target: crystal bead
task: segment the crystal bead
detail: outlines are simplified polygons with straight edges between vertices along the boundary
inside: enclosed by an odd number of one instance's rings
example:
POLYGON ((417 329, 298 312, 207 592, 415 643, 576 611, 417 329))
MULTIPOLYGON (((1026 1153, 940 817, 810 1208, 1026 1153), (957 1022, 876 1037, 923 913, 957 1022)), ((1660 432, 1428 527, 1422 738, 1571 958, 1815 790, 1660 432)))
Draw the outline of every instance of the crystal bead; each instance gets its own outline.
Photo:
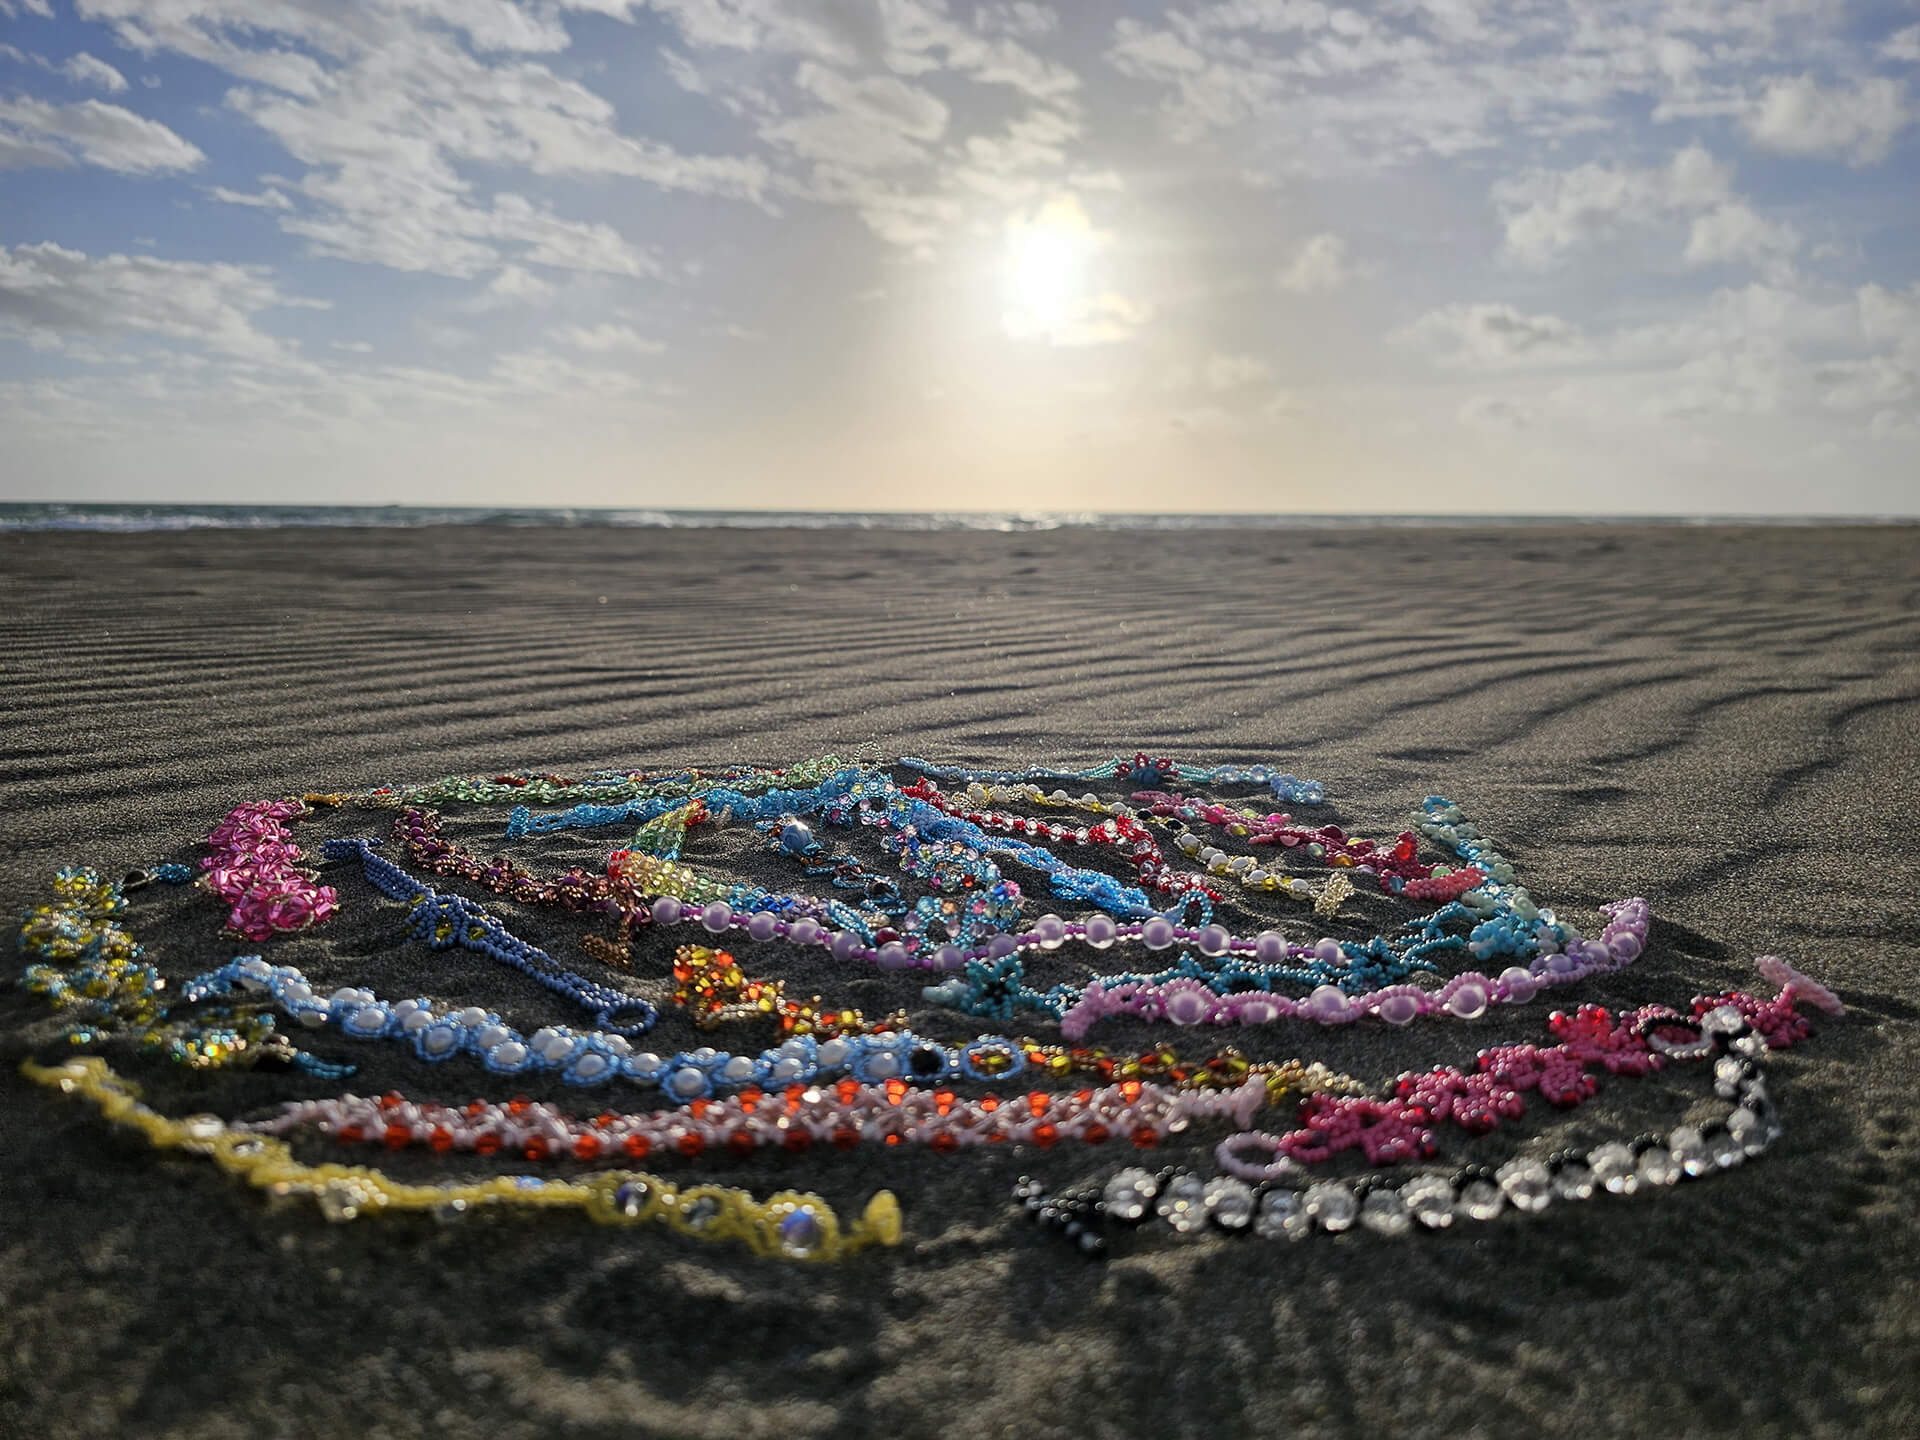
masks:
POLYGON ((777 1233, 782 1252, 793 1258, 805 1258, 817 1252, 825 1241, 826 1233, 818 1217, 810 1207, 801 1206, 790 1211, 778 1222, 777 1233))
POLYGON ((1682 1164, 1667 1147, 1653 1144, 1641 1152, 1638 1163, 1638 1174, 1641 1181, 1650 1186, 1669 1186, 1675 1184, 1682 1176, 1684 1172, 1682 1164))
POLYGON ((1284 1188, 1265 1191, 1260 1197, 1253 1222, 1253 1233, 1260 1238, 1272 1240, 1284 1237, 1295 1240, 1303 1239, 1311 1230, 1311 1222, 1300 1192, 1284 1188))
POLYGON ((1190 1234, 1200 1229, 1207 1220, 1207 1207, 1205 1201, 1206 1183, 1197 1175, 1185 1173, 1174 1177, 1161 1192, 1156 1205, 1156 1213, 1180 1234, 1190 1234))
POLYGON ((1727 1119, 1727 1131, 1733 1143, 1739 1146, 1746 1156, 1753 1156, 1762 1152, 1774 1138, 1766 1124, 1753 1109, 1743 1106, 1734 1111, 1727 1119))
POLYGON ((1505 1206, 1505 1196, 1500 1186, 1493 1181, 1481 1178, 1468 1181, 1459 1191, 1456 1206, 1459 1213, 1474 1220, 1485 1221, 1495 1218, 1505 1206))
POLYGON ((1205 1206, 1214 1223, 1224 1229, 1234 1231, 1245 1229, 1252 1220, 1254 1208, 1254 1195, 1251 1187, 1243 1181, 1230 1177, 1219 1177, 1207 1183, 1203 1197, 1205 1206))
POLYGON ((1732 1035, 1738 1033, 1746 1027, 1746 1020, 1737 1008, 1730 1005, 1723 1005, 1710 1010, 1699 1019, 1703 1033, 1732 1035))
POLYGON ((645 1208, 651 1195, 651 1186, 643 1181, 629 1181, 621 1184, 615 1191, 614 1202, 616 1209, 629 1218, 637 1218, 645 1208))
POLYGON ((1708 1150, 1716 1166, 1721 1169, 1727 1169, 1739 1164, 1745 1159, 1745 1152, 1725 1128, 1717 1128, 1707 1138, 1708 1150))
POLYGON ((1370 1190, 1360 1208, 1360 1223, 1373 1232, 1388 1237, 1404 1235, 1411 1229, 1413 1218, 1405 1199, 1399 1191, 1383 1187, 1370 1190))
POLYGON ((331 1181, 321 1187, 316 1196, 317 1203, 324 1217, 332 1223, 346 1223, 356 1218, 360 1212, 362 1197, 358 1187, 343 1181, 331 1181))
POLYGON ((183 1124, 187 1137, 197 1141, 210 1141, 222 1134, 226 1128, 225 1122, 218 1116, 210 1114, 196 1114, 186 1118, 183 1124))
POLYGON ((1137 1222, 1146 1215, 1158 1193, 1158 1178, 1147 1170, 1135 1167, 1121 1170, 1107 1181, 1103 1194, 1107 1215, 1126 1224, 1137 1222))
POLYGON ((1425 1174, 1411 1180, 1401 1189, 1401 1197, 1414 1218, 1428 1229, 1445 1229, 1453 1222, 1453 1193, 1451 1184, 1443 1175, 1425 1174))
POLYGON ((1669 1152, 1687 1176, 1696 1178, 1716 1168, 1716 1163, 1701 1131, 1691 1126, 1682 1126, 1674 1129, 1669 1138, 1669 1152))
POLYGON ((1596 1149, 1588 1156, 1594 1179, 1610 1193, 1628 1195, 1637 1191, 1639 1183, 1634 1154, 1625 1143, 1611 1142, 1596 1149))
POLYGON ((431 1212, 434 1221, 443 1224, 453 1224, 465 1218, 470 1210, 470 1202, 464 1198, 456 1197, 436 1203, 431 1212))
POLYGON ((683 1209, 682 1214, 687 1224, 696 1229, 702 1228, 709 1224, 720 1215, 722 1209, 721 1202, 712 1195, 704 1195, 697 1198, 683 1209))
POLYGON ((1496 1177, 1509 1202, 1518 1210, 1534 1214, 1548 1207, 1552 1199, 1552 1174, 1544 1163, 1536 1159, 1516 1158, 1500 1167, 1496 1177))
POLYGON ((1583 1201, 1592 1197, 1595 1187, 1595 1178, 1591 1169, 1584 1161, 1570 1160, 1553 1173, 1553 1188, 1555 1197, 1563 1201, 1583 1201))
POLYGON ((1352 1190, 1344 1183, 1329 1181, 1313 1185, 1305 1192, 1305 1206, 1310 1217, 1331 1233, 1348 1229, 1357 1218, 1359 1203, 1352 1190))
POLYGON ((1748 1068, 1740 1059, 1732 1056, 1723 1056, 1714 1063, 1714 1086, 1716 1095, 1724 1099, 1732 1099, 1737 1092, 1748 1068))

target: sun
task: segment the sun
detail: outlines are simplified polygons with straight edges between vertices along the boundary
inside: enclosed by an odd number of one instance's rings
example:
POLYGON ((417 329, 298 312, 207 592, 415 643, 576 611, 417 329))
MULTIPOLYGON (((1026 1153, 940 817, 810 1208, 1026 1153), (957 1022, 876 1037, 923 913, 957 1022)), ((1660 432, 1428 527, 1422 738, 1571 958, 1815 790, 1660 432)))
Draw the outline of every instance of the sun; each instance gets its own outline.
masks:
POLYGON ((1077 197, 1062 196, 1048 202, 1032 215, 1013 215, 1006 224, 1005 285, 1006 293, 1005 328, 1012 338, 1056 340, 1075 323, 1086 305, 1091 259, 1099 239, 1077 197))

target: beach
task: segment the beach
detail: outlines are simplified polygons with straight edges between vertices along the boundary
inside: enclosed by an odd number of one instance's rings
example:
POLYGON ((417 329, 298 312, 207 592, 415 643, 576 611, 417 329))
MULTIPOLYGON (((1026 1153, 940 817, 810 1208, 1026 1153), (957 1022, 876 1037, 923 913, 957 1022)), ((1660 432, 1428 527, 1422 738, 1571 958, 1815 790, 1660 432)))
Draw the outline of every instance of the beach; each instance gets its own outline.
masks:
MULTIPOLYGON (((1766 1156, 1710 1181, 1391 1241, 1358 1232, 1293 1244, 1221 1236, 1147 1239, 1095 1265, 1017 1216, 1008 1192, 1022 1173, 1064 1186, 1126 1162, 1088 1148, 725 1155, 673 1171, 733 1186, 816 1189, 847 1215, 883 1186, 900 1199, 902 1243, 811 1268, 574 1217, 326 1222, 310 1203, 266 1200, 190 1156, 158 1157, 85 1105, 22 1080, 21 1060, 64 1058, 39 998, 0 988, 0 1433, 25 1436, 410 1435, 748 1437, 999 1435, 1920 1435, 1920 1124, 1920 979, 1920 532, 1909 526, 1566 525, 1139 533, 460 528, 0 534, 0 895, 10 916, 43 900, 57 867, 198 863, 206 833, 236 802, 466 775, 910 755, 987 768, 1086 764, 1140 750, 1202 763, 1263 761, 1326 785, 1325 817, 1361 835, 1397 834, 1431 794, 1455 800, 1510 858, 1534 896, 1592 935, 1605 902, 1643 895, 1654 916, 1647 953, 1620 971, 1466 1025, 1281 1025, 1233 1038, 1258 1059, 1297 1055, 1376 1081, 1545 1033, 1547 1011, 1590 1001, 1618 1009, 1764 985, 1752 960, 1777 954, 1834 989, 1849 1010, 1768 1065, 1785 1135, 1766 1156)), ((193 889, 136 895, 128 923, 170 978, 253 953, 391 995, 460 994, 538 1023, 567 1017, 515 977, 403 939, 398 910, 346 864, 325 865, 343 910, 313 931, 252 947, 220 936, 220 907, 193 889)), ((1604 1078, 1593 1101, 1446 1148, 1499 1160, 1551 1135, 1571 1144, 1675 1123, 1700 1083, 1604 1078)), ((297 1073, 197 1072, 108 1049, 157 1110, 238 1115, 329 1088, 297 1073)), ((923 979, 802 962, 798 986, 957 1038, 978 1028, 918 998, 923 979)), ((366 1047, 350 1088, 464 1102, 508 1083, 366 1047)), ((560 954, 579 922, 499 904, 518 932, 560 954)), ((296 836, 379 836, 392 816, 341 807, 296 836)), ((605 836, 588 831, 538 852, 546 865, 605 862, 605 836)), ((1167 1028, 1113 1021, 1096 1038, 1111 1046, 1159 1044, 1167 1028)), ((1207 1168, 1218 1128, 1163 1148, 1164 1159, 1207 1168)), ((658 987, 669 950, 643 933, 634 972, 658 987)), ((575 1101, 555 1080, 525 1083, 532 1097, 575 1101)), ((443 1162, 407 1155, 395 1167, 426 1178, 443 1162)), ((1026 874, 1030 915, 1058 905, 1026 874)))

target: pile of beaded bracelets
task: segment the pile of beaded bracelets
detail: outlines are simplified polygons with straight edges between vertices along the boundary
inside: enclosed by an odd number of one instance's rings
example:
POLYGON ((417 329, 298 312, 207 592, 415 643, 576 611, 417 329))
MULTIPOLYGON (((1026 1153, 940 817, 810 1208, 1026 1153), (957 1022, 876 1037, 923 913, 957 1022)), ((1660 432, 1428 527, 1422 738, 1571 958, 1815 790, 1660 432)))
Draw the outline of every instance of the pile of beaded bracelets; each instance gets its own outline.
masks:
POLYGON ((364 1215, 424 1212, 451 1222, 478 1208, 536 1211, 578 1210, 601 1224, 661 1224, 697 1240, 741 1243, 758 1255, 802 1261, 836 1261, 870 1245, 897 1245, 901 1231, 899 1206, 890 1191, 877 1191, 858 1220, 844 1230, 831 1207, 817 1195, 788 1191, 758 1202, 744 1190, 710 1185, 680 1187, 647 1173, 607 1172, 574 1181, 503 1175, 476 1182, 422 1185, 400 1183, 372 1169, 328 1164, 311 1167, 294 1160, 284 1141, 231 1127, 213 1114, 170 1119, 139 1103, 137 1088, 119 1078, 98 1058, 45 1067, 29 1062, 21 1068, 29 1080, 92 1100, 109 1121, 139 1130, 156 1149, 177 1149, 210 1157, 222 1170, 274 1195, 311 1195, 327 1219, 342 1223, 364 1215))
MULTIPOLYGON (((1725 1119, 1703 1127, 1683 1124, 1664 1134, 1647 1134, 1541 1158, 1517 1157, 1496 1168, 1468 1166, 1449 1172, 1423 1171, 1396 1183, 1374 1176, 1320 1181, 1301 1187, 1302 1171, 1284 1155, 1274 1160, 1258 1183, 1229 1174, 1209 1177, 1175 1167, 1155 1172, 1130 1166, 1101 1181, 1053 1194, 1024 1176, 1012 1194, 1025 1213, 1094 1258, 1106 1258, 1114 1231, 1161 1221, 1174 1235, 1191 1236, 1210 1228, 1229 1234, 1295 1240, 1359 1228, 1386 1238, 1450 1228, 1456 1221, 1490 1221, 1507 1210, 1536 1214, 1553 1204, 1587 1200, 1600 1192, 1625 1196, 1719 1173, 1763 1153, 1782 1133, 1760 1062, 1769 1050, 1767 1036, 1751 1028, 1741 1007, 1728 1003, 1692 1019, 1666 1014, 1646 1020, 1647 1040, 1664 1056, 1677 1060, 1713 1058, 1714 1094, 1733 1105, 1725 1119), (1688 1029, 1692 1038, 1676 1043, 1659 1033, 1688 1029)), ((1774 959, 1770 963, 1788 976, 1787 998, 1806 998, 1838 1013, 1838 1002, 1829 992, 1774 959)))

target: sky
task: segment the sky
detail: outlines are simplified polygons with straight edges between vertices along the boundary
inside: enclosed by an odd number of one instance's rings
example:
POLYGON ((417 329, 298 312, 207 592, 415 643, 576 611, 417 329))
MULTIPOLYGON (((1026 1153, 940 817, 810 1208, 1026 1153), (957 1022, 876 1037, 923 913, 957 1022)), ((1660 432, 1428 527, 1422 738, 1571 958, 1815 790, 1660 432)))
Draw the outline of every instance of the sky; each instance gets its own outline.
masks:
POLYGON ((1198 0, 1192 4, 923 0, 0 0, 0 500, 752 508, 1715 514, 1920 514, 1920 0, 1682 0, 1666 4, 1539 0, 1198 0))

